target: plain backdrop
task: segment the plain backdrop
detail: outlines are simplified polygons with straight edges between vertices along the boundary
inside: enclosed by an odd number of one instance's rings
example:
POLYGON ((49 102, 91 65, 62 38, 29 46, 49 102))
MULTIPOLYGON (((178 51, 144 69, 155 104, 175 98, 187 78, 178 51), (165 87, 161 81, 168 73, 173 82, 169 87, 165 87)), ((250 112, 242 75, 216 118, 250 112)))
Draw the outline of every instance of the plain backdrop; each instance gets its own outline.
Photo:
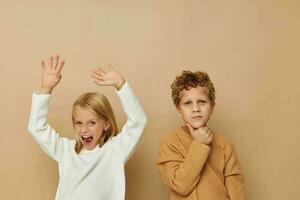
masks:
POLYGON ((126 119, 114 90, 107 87, 96 87, 89 76, 92 68, 112 64, 121 72, 131 85, 142 104, 148 116, 149 122, 135 153, 126 166, 126 200, 168 200, 168 189, 160 179, 155 163, 161 138, 176 129, 182 122, 171 101, 170 84, 182 70, 200 70, 208 72, 216 88, 216 109, 208 125, 214 130, 222 133, 234 143, 245 174, 246 182, 246 197, 250 200, 296 200, 300 197, 299 124, 299 114, 300 91, 299 87, 300 5, 299 1, 243 0, 209 0, 175 0, 171 1, 157 0, 150 1, 140 0, 40 1, 35 0, 20 1, 0 0, 0 42, 1 108, 0 183, 1 199, 10 200, 50 200, 54 198, 58 181, 57 164, 44 154, 27 131, 27 125, 32 92, 40 87, 41 60, 58 53, 66 60, 62 81, 53 93, 48 118, 50 123, 62 136, 72 138, 74 134, 71 121, 71 105, 80 94, 87 91, 100 91, 109 97, 116 115, 120 129, 126 119))

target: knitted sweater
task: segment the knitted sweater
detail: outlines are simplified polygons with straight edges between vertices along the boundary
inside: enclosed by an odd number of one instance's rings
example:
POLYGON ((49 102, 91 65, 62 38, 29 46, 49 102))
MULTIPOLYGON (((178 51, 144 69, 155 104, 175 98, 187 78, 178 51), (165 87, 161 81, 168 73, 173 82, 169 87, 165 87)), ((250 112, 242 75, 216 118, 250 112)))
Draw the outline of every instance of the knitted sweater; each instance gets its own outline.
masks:
POLYGON ((91 151, 83 149, 78 155, 75 151, 75 145, 76 141, 61 137, 47 122, 47 114, 50 95, 45 95, 33 94, 30 118, 28 128, 33 137, 45 152, 58 163, 59 175, 59 182, 55 200, 124 200, 125 196, 125 178, 124 167, 125 163, 133 151, 143 132, 147 120, 143 110, 137 99, 132 92, 128 84, 126 83, 117 93, 121 101, 122 107, 127 116, 127 120, 120 133, 104 144, 101 148, 97 147, 91 151))
POLYGON ((161 141, 159 156, 157 162, 160 174, 163 180, 171 190, 170 197, 171 200, 244 200, 244 179, 240 164, 232 144, 225 140, 223 136, 213 132, 213 139, 210 146, 200 143, 192 139, 191 135, 182 128, 179 128, 176 132, 168 135, 161 141))

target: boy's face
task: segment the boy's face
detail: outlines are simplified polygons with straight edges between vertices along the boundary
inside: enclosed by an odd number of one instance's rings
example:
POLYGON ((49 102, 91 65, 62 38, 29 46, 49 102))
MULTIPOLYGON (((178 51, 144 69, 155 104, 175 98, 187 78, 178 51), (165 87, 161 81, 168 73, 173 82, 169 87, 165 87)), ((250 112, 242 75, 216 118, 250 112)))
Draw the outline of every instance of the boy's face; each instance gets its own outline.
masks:
POLYGON ((75 109, 73 119, 74 117, 74 128, 77 135, 84 148, 88 150, 93 150, 99 143, 104 130, 106 130, 109 128, 109 124, 107 121, 100 119, 93 113, 78 106, 75 109))
POLYGON ((210 117, 213 112, 214 108, 214 103, 210 101, 208 89, 204 87, 198 86, 196 88, 192 88, 188 90, 184 90, 180 92, 180 101, 178 106, 177 109, 181 116, 184 121, 190 125, 195 129, 205 126, 210 117))

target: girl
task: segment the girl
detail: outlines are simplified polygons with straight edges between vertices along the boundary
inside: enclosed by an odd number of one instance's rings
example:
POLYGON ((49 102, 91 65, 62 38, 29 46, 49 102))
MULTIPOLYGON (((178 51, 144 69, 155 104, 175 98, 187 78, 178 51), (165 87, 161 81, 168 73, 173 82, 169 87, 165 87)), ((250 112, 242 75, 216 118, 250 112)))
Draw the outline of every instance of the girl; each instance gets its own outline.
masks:
POLYGON ((44 151, 58 163, 59 175, 59 182, 55 200, 123 200, 125 196, 125 181, 124 166, 133 151, 141 136, 147 121, 146 116, 140 104, 128 84, 121 75, 111 67, 107 70, 97 69, 93 70, 91 76, 97 85, 114 86, 122 104, 122 107, 127 116, 127 121, 118 135, 117 128, 114 115, 109 102, 104 95, 97 93, 86 93, 81 96, 74 102, 72 116, 76 140, 69 139, 60 137, 58 133, 47 123, 47 113, 49 101, 52 91, 61 80, 61 73, 64 63, 58 56, 52 57, 47 65, 42 60, 42 83, 41 88, 38 93, 33 93, 31 110, 28 128, 33 137, 44 151))

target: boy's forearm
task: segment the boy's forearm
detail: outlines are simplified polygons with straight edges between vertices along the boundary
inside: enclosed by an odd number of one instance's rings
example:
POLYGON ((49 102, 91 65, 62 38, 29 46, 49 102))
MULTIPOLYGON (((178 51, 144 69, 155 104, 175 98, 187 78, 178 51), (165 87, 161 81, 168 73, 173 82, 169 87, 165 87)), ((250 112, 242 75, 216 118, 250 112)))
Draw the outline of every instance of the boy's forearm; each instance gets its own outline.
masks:
POLYGON ((210 151, 210 147, 197 142, 193 141, 185 159, 178 159, 178 161, 174 161, 174 156, 169 156, 173 158, 168 161, 164 161, 158 162, 158 167, 164 180, 171 189, 182 195, 186 195, 190 193, 195 187, 201 177, 201 173, 204 167, 208 157, 210 151))
POLYGON ((244 175, 234 147, 229 141, 225 147, 225 150, 226 164, 224 172, 225 174, 225 187, 226 187, 231 200, 243 200, 244 198, 244 175))
POLYGON ((229 195, 230 199, 231 200, 244 200, 244 177, 242 171, 240 174, 236 174, 232 176, 226 177, 225 180, 225 185, 229 195))

